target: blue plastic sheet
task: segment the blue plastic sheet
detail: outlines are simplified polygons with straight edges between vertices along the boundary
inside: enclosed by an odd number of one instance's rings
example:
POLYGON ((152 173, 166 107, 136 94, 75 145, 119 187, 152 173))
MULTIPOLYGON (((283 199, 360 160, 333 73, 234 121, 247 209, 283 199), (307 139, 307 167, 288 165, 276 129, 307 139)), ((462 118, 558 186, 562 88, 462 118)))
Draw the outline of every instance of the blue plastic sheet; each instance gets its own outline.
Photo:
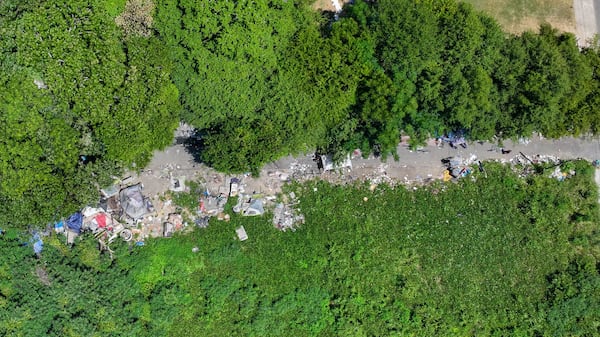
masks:
POLYGON ((78 234, 80 234, 83 221, 83 216, 81 212, 79 212, 72 214, 66 221, 67 227, 71 230, 78 234))
POLYGON ((33 243, 33 249, 34 253, 38 255, 41 254, 41 253, 43 249, 43 242, 40 237, 38 233, 37 233, 35 234, 34 234, 31 240, 33 243))

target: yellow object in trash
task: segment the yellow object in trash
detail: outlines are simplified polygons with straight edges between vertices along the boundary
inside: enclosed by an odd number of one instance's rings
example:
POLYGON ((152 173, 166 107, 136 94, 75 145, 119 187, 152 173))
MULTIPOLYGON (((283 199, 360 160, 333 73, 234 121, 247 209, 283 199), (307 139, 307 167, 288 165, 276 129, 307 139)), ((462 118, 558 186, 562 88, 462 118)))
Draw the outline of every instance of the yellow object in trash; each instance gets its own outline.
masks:
POLYGON ((452 177, 449 170, 445 170, 443 176, 443 181, 446 182, 451 180, 452 178, 452 177))

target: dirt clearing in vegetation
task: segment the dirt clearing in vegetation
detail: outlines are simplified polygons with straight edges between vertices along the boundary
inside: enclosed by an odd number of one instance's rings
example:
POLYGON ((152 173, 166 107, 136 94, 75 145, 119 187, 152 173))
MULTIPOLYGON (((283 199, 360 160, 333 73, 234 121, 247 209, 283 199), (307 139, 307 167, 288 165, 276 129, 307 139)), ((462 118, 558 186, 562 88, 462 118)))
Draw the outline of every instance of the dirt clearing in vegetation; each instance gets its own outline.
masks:
POLYGON ((540 24, 546 22, 550 24, 561 31, 568 32, 577 33, 573 5, 573 0, 466 0, 464 1, 473 4, 475 8, 485 12, 496 18, 503 28, 510 33, 520 33, 526 31, 537 31, 540 24))

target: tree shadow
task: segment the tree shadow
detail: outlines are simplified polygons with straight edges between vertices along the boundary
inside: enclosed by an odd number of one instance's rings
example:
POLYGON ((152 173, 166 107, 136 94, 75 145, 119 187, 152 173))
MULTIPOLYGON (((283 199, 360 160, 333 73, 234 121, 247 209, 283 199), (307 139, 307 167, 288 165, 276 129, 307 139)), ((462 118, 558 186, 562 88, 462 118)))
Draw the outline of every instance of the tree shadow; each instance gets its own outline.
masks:
POLYGON ((179 145, 183 145, 185 150, 193 157, 194 162, 199 164, 204 162, 201 155, 203 150, 206 146, 202 135, 199 131, 194 131, 190 136, 182 137, 175 137, 175 144, 179 145))

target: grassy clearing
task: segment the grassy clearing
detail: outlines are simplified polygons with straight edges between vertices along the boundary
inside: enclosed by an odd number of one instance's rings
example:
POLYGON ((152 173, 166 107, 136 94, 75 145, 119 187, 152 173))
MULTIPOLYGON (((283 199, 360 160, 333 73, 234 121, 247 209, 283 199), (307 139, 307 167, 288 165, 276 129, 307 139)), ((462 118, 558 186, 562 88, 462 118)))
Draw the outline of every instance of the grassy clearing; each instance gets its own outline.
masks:
POLYGON ((463 0, 466 2, 473 4, 474 7, 487 13, 496 18, 503 28, 507 31, 513 33, 518 33, 529 30, 536 31, 541 23, 547 22, 562 31, 571 32, 576 33, 576 27, 572 0, 463 0))

